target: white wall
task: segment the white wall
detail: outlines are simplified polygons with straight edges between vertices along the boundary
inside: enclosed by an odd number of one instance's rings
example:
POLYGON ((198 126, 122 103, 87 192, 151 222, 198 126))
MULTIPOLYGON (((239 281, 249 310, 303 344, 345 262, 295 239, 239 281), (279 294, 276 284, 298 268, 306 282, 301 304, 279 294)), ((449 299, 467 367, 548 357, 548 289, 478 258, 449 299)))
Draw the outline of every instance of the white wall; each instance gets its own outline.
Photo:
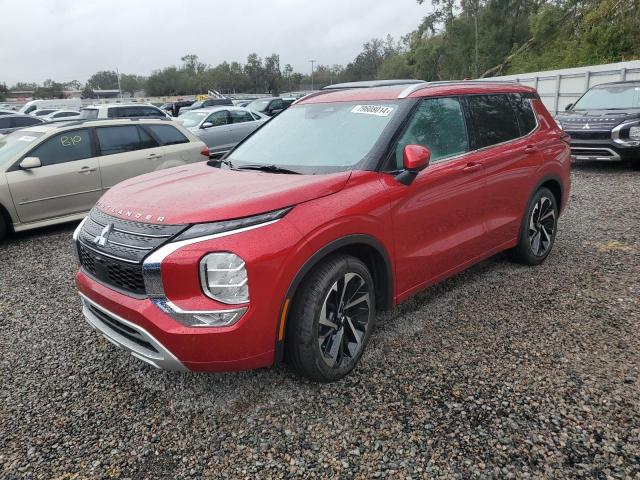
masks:
POLYGON ((554 114, 564 109, 567 104, 575 102, 587 89, 595 85, 611 82, 627 80, 640 80, 640 60, 626 62, 548 71, 526 73, 489 78, 485 80, 512 80, 537 89, 544 104, 554 114))

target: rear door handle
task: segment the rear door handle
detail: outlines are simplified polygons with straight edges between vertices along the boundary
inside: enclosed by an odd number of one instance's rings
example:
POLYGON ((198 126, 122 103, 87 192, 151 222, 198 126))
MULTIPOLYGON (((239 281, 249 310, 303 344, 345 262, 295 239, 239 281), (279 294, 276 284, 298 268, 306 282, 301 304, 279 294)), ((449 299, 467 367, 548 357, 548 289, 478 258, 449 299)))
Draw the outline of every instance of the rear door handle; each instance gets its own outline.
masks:
POLYGON ((150 153, 147 158, 148 159, 157 159, 162 158, 163 155, 158 154, 154 153, 150 153))
POLYGON ((85 166, 78 171, 78 173, 88 173, 95 172, 97 168, 93 167, 85 166))
POLYGON ((536 146, 532 145, 527 145, 524 150, 525 153, 528 154, 532 154, 538 152, 538 148, 536 146))
POLYGON ((466 173, 470 172, 474 172, 482 168, 482 164, 477 162, 471 162, 462 168, 462 171, 466 173))

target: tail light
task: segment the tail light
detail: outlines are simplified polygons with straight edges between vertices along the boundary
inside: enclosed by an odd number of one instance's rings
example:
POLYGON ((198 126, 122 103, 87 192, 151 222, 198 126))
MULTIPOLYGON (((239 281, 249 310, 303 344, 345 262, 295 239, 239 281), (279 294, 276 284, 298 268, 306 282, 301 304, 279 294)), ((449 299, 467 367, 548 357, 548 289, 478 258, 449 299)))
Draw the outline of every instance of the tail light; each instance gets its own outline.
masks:
POLYGON ((206 156, 204 157, 210 158, 210 152, 208 147, 206 147, 201 151, 201 155, 206 156))

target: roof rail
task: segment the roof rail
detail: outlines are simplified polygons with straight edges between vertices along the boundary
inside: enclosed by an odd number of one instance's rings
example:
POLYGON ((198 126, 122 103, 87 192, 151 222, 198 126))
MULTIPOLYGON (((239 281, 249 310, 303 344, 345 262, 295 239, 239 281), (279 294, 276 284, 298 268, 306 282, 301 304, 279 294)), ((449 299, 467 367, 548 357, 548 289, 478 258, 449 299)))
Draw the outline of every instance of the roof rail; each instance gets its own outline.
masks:
POLYGON ((494 80, 486 79, 488 80, 475 79, 473 80, 461 80, 441 81, 425 82, 415 85, 411 85, 397 96, 399 99, 408 97, 413 92, 427 88, 445 85, 454 85, 479 84, 515 84, 520 83, 514 80, 494 80))
POLYGON ((172 118, 163 117, 157 116, 159 117, 135 117, 131 118, 127 117, 119 118, 90 118, 70 120, 66 121, 62 120, 55 121, 43 122, 42 125, 65 127, 72 126, 82 125, 88 122, 92 122, 115 121, 119 120, 128 121, 153 120, 172 121, 172 118))
POLYGON ((424 83, 424 80, 408 79, 391 79, 387 80, 381 80, 361 81, 333 84, 323 87, 323 90, 337 90, 357 88, 371 88, 387 86, 393 86, 409 84, 417 84, 424 83))

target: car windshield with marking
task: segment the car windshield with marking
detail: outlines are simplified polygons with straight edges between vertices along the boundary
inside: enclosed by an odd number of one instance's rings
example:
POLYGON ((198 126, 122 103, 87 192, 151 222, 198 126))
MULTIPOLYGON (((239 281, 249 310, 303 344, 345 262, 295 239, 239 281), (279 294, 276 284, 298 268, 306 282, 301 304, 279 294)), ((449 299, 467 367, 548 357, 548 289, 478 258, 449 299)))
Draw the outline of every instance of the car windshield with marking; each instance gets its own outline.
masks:
POLYGON ((24 130, 20 130, 0 138, 0 165, 3 165, 7 161, 13 158, 17 154, 27 149, 35 143, 37 139, 41 137, 44 134, 40 132, 33 132, 24 130))
POLYGON ((196 127, 201 123, 203 119, 207 117, 211 112, 205 111, 190 111, 183 114, 179 116, 178 121, 182 124, 187 128, 191 128, 196 127))
POLYGON ((247 165, 258 166, 274 166, 307 174, 326 173, 358 169, 359 165, 371 155, 384 132, 390 127, 394 118, 399 116, 399 105, 395 103, 375 101, 376 102, 344 102, 294 105, 267 123, 254 134, 238 146, 226 159, 233 168, 242 168, 247 165))
POLYGON ((571 110, 614 110, 618 109, 623 110, 640 108, 640 83, 633 85, 615 85, 599 88, 593 88, 585 93, 576 103, 571 110))

